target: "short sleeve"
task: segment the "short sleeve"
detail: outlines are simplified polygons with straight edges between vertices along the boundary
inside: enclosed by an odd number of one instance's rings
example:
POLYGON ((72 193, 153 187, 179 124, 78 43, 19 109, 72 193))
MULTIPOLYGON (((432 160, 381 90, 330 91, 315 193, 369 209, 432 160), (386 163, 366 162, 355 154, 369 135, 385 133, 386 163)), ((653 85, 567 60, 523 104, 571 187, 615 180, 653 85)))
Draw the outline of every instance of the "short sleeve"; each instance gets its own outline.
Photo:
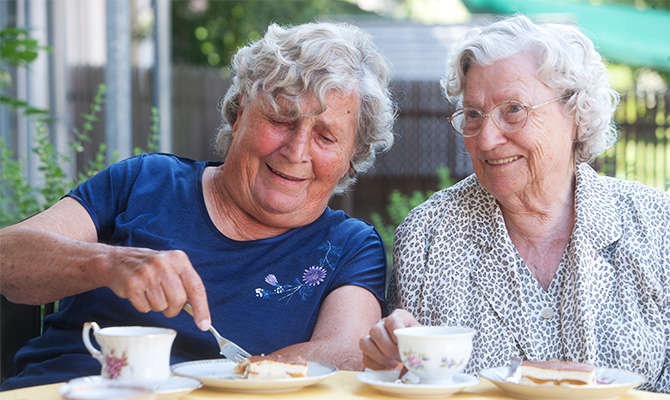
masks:
POLYGON ((375 295, 380 302, 384 302, 387 265, 385 248, 380 235, 373 226, 362 220, 352 218, 345 221, 340 228, 345 239, 345 251, 342 256, 340 270, 332 284, 331 290, 347 285, 355 285, 365 288, 375 295))
POLYGON ((80 184, 66 195, 75 199, 87 210, 95 224, 100 238, 108 237, 113 233, 115 217, 128 207, 128 195, 131 191, 142 166, 144 155, 130 158, 112 165, 80 184))

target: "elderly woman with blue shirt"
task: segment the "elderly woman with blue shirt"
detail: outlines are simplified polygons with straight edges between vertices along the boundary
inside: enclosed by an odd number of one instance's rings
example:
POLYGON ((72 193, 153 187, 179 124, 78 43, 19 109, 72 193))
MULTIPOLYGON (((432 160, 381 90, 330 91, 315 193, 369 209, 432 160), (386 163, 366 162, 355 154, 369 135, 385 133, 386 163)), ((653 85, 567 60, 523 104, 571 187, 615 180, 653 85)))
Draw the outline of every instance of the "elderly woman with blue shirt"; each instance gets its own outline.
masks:
POLYGON ((508 364, 512 355, 538 361, 559 360, 582 362, 641 373, 647 379, 641 389, 670 393, 670 195, 638 183, 599 176, 588 163, 614 143, 617 136, 612 116, 619 98, 611 87, 605 66, 590 40, 573 27, 559 24, 536 24, 523 16, 515 16, 471 31, 453 51, 443 83, 447 97, 461 106, 448 118, 456 132, 462 136, 474 168, 474 174, 450 188, 440 191, 410 213, 396 231, 394 245, 394 272, 389 293, 389 305, 398 309, 379 322, 360 343, 366 366, 377 369, 401 367, 393 329, 414 325, 455 325, 477 329, 472 356, 465 373, 508 364))
POLYGON ((309 360, 330 363, 342 369, 363 369, 358 341, 381 316, 386 268, 384 247, 378 232, 369 224, 327 207, 332 195, 343 193, 374 161, 376 152, 387 150, 393 142, 394 107, 388 91, 389 66, 364 32, 345 24, 316 23, 290 27, 270 26, 263 38, 239 50, 233 61, 234 79, 222 105, 224 123, 215 141, 226 162, 201 162, 166 154, 146 154, 114 164, 73 190, 50 209, 0 232, 1 291, 12 302, 39 304, 60 299, 60 311, 46 318, 44 335, 29 342, 16 356, 18 375, 4 382, 3 389, 65 381, 74 377, 100 374, 100 364, 88 354, 81 340, 82 324, 93 320, 102 326, 139 325, 171 327, 179 331, 172 350, 171 363, 218 357, 218 346, 207 330, 211 323, 224 335, 253 354, 299 355, 309 360), (181 309, 190 302, 197 325, 181 309))

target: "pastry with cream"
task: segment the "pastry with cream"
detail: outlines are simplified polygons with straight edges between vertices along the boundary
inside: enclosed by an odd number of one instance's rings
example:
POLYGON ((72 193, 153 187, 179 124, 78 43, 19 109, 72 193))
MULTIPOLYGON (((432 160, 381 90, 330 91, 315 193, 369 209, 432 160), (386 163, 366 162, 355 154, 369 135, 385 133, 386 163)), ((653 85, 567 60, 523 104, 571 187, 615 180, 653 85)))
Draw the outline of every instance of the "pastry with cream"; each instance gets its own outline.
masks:
POLYGON ((251 356, 244 361, 237 364, 233 370, 233 373, 244 376, 242 378, 253 380, 267 380, 308 377, 308 369, 306 360, 301 357, 263 356, 251 356))
POLYGON ((523 361, 520 367, 521 371, 521 384, 541 385, 546 386, 591 385, 597 384, 595 369, 593 365, 581 363, 561 361, 523 361))

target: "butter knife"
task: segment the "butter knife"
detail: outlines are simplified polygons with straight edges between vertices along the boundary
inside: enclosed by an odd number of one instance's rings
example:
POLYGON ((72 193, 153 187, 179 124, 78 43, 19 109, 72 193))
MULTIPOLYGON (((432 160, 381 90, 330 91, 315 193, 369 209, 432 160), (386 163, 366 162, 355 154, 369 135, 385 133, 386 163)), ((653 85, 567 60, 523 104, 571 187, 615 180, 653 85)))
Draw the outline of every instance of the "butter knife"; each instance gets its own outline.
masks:
MULTIPOLYGON (((220 335, 210 323, 209 331, 213 334, 216 339, 220 349, 220 354, 226 358, 230 360, 234 361, 238 363, 243 361, 252 355, 246 351, 238 345, 220 335)), ((183 308, 187 313, 193 316, 193 312, 192 308, 190 304, 186 304, 183 308)))

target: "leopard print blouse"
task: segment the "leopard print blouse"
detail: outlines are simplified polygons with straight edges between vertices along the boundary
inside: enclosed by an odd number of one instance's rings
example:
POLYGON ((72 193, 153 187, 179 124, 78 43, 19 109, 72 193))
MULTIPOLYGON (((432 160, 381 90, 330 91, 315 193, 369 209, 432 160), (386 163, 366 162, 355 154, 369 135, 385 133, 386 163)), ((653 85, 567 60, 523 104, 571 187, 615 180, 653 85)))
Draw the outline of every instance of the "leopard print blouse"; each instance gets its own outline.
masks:
POLYGON ((642 184, 599 176, 588 164, 579 164, 576 175, 575 226, 559 269, 547 291, 543 290, 529 271, 512 243, 496 200, 484 190, 473 174, 454 186, 438 192, 410 213, 396 231, 394 245, 394 270, 389 289, 389 307, 409 310, 423 325, 450 325, 471 327, 477 330, 472 357, 464 372, 473 374, 485 368, 506 365, 513 354, 535 360, 562 359, 633 371, 644 375, 648 381, 639 389, 670 392, 670 195, 642 184))

